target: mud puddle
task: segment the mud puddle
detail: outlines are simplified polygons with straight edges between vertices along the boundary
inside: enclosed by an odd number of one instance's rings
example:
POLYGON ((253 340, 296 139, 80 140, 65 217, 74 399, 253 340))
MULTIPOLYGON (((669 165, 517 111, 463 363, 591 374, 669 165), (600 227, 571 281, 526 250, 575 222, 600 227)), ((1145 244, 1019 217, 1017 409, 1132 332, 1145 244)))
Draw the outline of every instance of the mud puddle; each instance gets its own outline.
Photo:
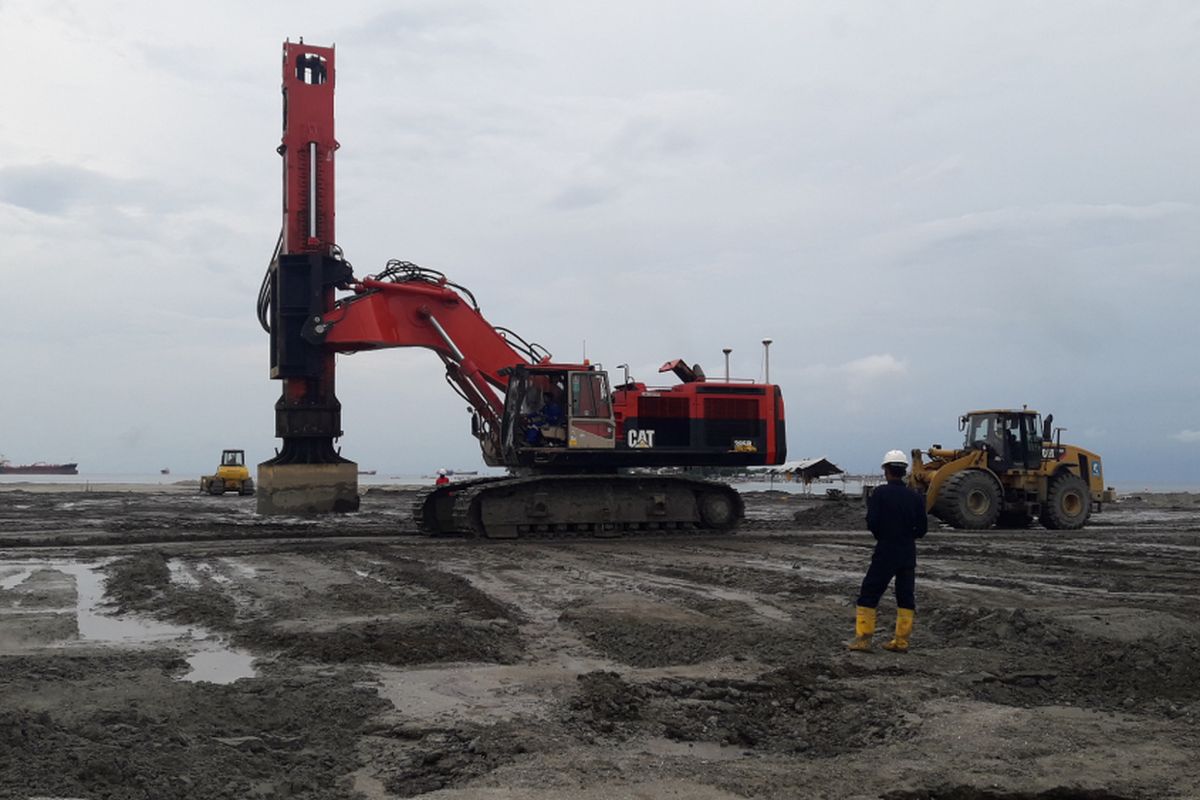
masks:
POLYGON ((50 559, 25 562, 8 562, 0 579, 0 634, 10 623, 19 625, 30 612, 57 618, 63 623, 47 633, 40 644, 68 648, 86 646, 112 646, 132 648, 146 648, 165 645, 180 652, 191 669, 179 677, 183 680, 227 683, 256 674, 251 653, 233 647, 212 632, 200 627, 170 623, 139 614, 112 614, 106 599, 106 578, 104 571, 111 560, 84 562, 62 559, 50 559))

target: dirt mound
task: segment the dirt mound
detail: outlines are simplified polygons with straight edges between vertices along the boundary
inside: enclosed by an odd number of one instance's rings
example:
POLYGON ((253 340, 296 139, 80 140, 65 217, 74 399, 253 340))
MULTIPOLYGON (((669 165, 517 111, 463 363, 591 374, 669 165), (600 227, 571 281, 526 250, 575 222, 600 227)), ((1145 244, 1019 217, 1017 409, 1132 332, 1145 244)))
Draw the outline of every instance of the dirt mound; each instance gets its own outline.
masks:
POLYGON ((1200 506, 1200 493, 1182 492, 1140 492, 1132 494, 1120 496, 1116 504, 1118 508, 1126 506, 1176 510, 1194 510, 1196 506, 1200 506))
POLYGON ((239 645, 257 649, 275 650, 287 657, 327 663, 382 663, 394 665, 411 665, 450 662, 472 662, 515 663, 523 651, 523 644, 515 626, 505 621, 480 622, 444 615, 433 615, 420 621, 376 620, 363 623, 343 624, 330 631, 300 631, 282 630, 264 625, 254 626, 238 634, 234 639, 239 645))
POLYGON ((292 674, 285 679, 264 678, 225 686, 172 680, 181 663, 172 653, 157 652, 117 656, 43 656, 0 660, 0 668, 8 677, 0 686, 0 751, 5 752, 5 768, 0 771, 0 796, 105 797, 113 800, 182 797, 240 800, 247 797, 295 797, 310 800, 331 800, 349 795, 349 774, 359 766, 354 744, 365 719, 386 705, 372 690, 354 688, 350 677, 317 677, 292 674), (65 697, 66 701, 45 710, 45 697, 65 697))
POLYGON ((601 611, 585 610, 563 612, 561 621, 576 628, 595 646, 608 656, 622 663, 639 667, 657 667, 681 664, 692 664, 741 652, 736 641, 737 629, 732 624, 712 621, 690 623, 644 619, 623 615, 607 615, 601 611))
POLYGON ((388 738, 384 784, 388 791, 402 797, 412 797, 440 789, 457 787, 532 753, 560 750, 565 744, 538 732, 541 726, 527 721, 515 720, 490 726, 464 726, 453 728, 421 728, 402 726, 375 732, 376 736, 388 738))
POLYGON ((889 701, 873 697, 869 690, 846 679, 863 674, 854 667, 816 664, 795 664, 749 680, 671 678, 635 685, 610 672, 598 672, 581 675, 579 693, 571 702, 565 717, 568 725, 621 739, 637 735, 659 736, 682 742, 709 742, 771 752, 831 755, 888 741, 894 736, 907 737, 919 720, 898 711, 889 701))
POLYGON ((649 693, 645 688, 628 683, 615 672, 597 671, 578 676, 579 689, 577 694, 570 702, 569 720, 591 726, 604 733, 614 733, 617 724, 640 719, 649 693))
POLYGON ((1046 614, 1021 608, 1002 608, 949 606, 934 608, 918 617, 923 635, 929 633, 933 641, 947 646, 974 647, 985 649, 996 647, 997 643, 1003 642, 1006 648, 1016 647, 1040 652, 1058 647, 1073 635, 1069 629, 1052 621, 1046 614))
POLYGON ((1200 659, 1200 636, 1181 632, 1164 638, 1148 637, 1134 641, 1117 641, 1080 636, 1077 631, 1056 621, 1048 613, 1018 608, 1008 609, 951 607, 931 610, 924 618, 923 633, 942 646, 965 646, 986 649, 1000 648, 1012 656, 997 674, 987 674, 977 682, 975 697, 990 702, 1024 707, 1065 703, 1107 709, 1151 707, 1168 718, 1192 712, 1187 707, 1200 702, 1200 684, 1195 677, 1195 665, 1200 659))
POLYGON ((813 530, 866 530, 865 509, 862 503, 837 500, 818 502, 816 505, 796 511, 793 515, 794 522, 802 529, 813 530))
POLYGON ((637 667, 657 667, 698 663, 723 658, 745 659, 751 657, 767 663, 781 663, 810 648, 813 643, 807 631, 786 622, 766 619, 754 613, 741 602, 702 598, 690 593, 666 593, 674 601, 687 610, 672 618, 661 618, 645 613, 645 608, 627 611, 596 607, 567 610, 559 619, 579 631, 588 642, 615 661, 637 667))
POLYGON ((108 675, 146 670, 171 676, 186 670, 186 661, 175 651, 155 650, 134 653, 109 651, 76 655, 68 654, 60 658, 53 655, 16 655, 0 657, 4 670, 0 675, 0 695, 26 686, 52 686, 56 684, 68 685, 101 675, 108 675))
POLYGON ((1156 714, 1169 718, 1200 716, 1200 685, 1196 680, 1196 663, 1200 656, 1200 645, 1194 637, 1167 643, 1137 642, 1128 644, 1071 642, 1033 662, 1008 662, 997 675, 984 676, 976 688, 976 697, 991 702, 1024 707, 1053 704, 1070 704, 1102 709, 1123 709, 1156 714))
POLYGON ((834 671, 823 665, 804 664, 787 667, 764 675, 753 681, 665 679, 650 686, 662 699, 652 703, 647 715, 656 717, 666 737, 680 741, 706 741, 774 752, 801 752, 830 755, 886 742, 904 721, 890 701, 877 697, 862 687, 835 680, 834 671))

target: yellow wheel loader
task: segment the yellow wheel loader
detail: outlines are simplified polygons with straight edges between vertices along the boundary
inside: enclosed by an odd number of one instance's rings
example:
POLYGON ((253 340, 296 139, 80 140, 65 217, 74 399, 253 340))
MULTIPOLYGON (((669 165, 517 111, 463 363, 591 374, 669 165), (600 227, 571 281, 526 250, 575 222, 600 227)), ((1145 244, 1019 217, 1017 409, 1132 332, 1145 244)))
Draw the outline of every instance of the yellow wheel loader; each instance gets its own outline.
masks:
POLYGON ((244 451, 239 449, 225 449, 222 453, 219 467, 214 475, 202 476, 200 480, 200 491, 213 495, 222 495, 228 492, 236 492, 240 495, 246 496, 254 494, 254 482, 245 463, 244 451))
POLYGON ((1025 410, 974 410, 960 417, 960 430, 965 432, 964 443, 958 450, 934 444, 927 451, 913 450, 909 485, 925 495, 927 512, 956 528, 1027 527, 1035 517, 1048 529, 1073 530, 1084 527, 1093 511, 1099 511, 1106 496, 1100 455, 1082 448, 1061 443, 1061 428, 1051 437, 1053 415, 1048 415, 1043 424, 1037 411, 1025 410))

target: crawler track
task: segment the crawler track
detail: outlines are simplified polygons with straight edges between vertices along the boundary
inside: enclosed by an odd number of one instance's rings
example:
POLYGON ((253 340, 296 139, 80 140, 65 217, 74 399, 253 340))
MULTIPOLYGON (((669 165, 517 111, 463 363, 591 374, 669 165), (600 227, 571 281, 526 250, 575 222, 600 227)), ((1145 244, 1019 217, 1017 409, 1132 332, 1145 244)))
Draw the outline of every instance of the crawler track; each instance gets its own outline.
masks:
POLYGON ((414 499, 413 518, 422 532, 433 535, 446 534, 493 538, 568 536, 615 536, 678 531, 724 532, 734 530, 744 518, 744 502, 733 488, 717 482, 673 476, 613 475, 554 475, 546 476, 483 479, 424 491, 414 499))

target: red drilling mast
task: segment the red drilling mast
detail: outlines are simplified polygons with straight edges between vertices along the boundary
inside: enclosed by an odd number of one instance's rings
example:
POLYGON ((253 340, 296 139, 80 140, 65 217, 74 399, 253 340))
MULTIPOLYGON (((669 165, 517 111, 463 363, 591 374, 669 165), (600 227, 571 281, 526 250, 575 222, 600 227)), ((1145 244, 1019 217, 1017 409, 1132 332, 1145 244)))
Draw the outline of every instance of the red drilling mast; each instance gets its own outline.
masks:
POLYGON ((270 377, 282 381, 281 397, 276 404, 276 435, 284 442, 276 457, 259 465, 258 511, 265 513, 293 511, 352 510, 358 508, 357 465, 339 456, 332 442, 341 435, 340 405, 335 394, 335 353, 305 344, 299 334, 311 312, 332 310, 336 288, 347 286, 352 274, 337 245, 335 234, 335 155, 338 145, 334 135, 335 48, 310 46, 301 42, 284 42, 282 63, 283 135, 278 151, 283 160, 283 217, 280 238, 259 297, 259 319, 271 335, 270 377))
POLYGON ((322 253, 335 245, 335 153, 339 145, 334 136, 334 49, 285 42, 283 57, 284 129, 279 153, 283 157, 284 199, 281 252, 287 254, 322 253))

